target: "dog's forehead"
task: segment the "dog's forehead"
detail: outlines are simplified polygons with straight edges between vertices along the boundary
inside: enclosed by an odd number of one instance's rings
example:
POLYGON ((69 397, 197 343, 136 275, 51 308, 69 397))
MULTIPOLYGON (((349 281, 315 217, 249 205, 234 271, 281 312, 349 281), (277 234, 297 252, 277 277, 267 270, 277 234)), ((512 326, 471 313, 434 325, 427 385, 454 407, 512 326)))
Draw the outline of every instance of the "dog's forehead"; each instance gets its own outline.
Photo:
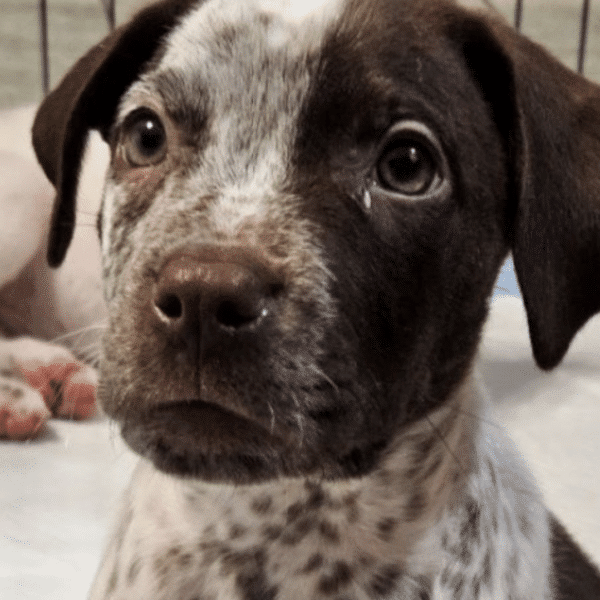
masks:
MULTIPOLYGON (((452 5, 442 0, 313 0, 207 0, 188 12, 166 38, 148 72, 130 91, 158 93, 169 109, 181 108, 188 114, 222 114, 222 107, 248 113, 262 110, 261 101, 268 96, 273 109, 275 97, 279 99, 278 111, 289 115, 306 100, 312 84, 311 98, 315 99, 315 75, 330 77, 325 95, 333 96, 344 87, 351 91, 372 89, 376 94, 386 86, 375 83, 391 77, 395 84, 401 81, 403 72, 413 79, 418 68, 419 85, 424 82, 420 55, 439 45, 438 24, 444 20, 443 13, 452 5), (398 61, 390 60, 390 52, 404 55, 398 61)), ((136 93, 124 96, 119 115, 122 119, 136 102, 136 93)), ((357 101, 350 94, 346 99, 351 102, 357 101)))
POLYGON ((167 41, 167 48, 161 63, 163 67, 187 69, 191 63, 197 65, 214 58, 216 54, 223 52, 232 41, 231 36, 247 26, 252 29, 251 33, 267 44, 268 49, 275 51, 285 48, 289 51, 307 51, 318 48, 322 43, 326 33, 339 19, 348 0, 257 0, 249 2, 242 0, 208 0, 186 16, 167 41))

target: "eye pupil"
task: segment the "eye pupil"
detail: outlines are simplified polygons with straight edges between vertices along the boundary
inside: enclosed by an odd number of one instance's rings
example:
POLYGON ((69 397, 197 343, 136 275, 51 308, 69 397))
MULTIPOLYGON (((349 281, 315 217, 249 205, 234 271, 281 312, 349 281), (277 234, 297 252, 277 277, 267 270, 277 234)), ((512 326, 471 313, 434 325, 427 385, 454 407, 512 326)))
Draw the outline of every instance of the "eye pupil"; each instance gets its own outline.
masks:
POLYGON ((137 145, 140 152, 149 157, 153 155, 161 146, 164 140, 164 135, 161 127, 153 120, 147 120, 141 123, 137 132, 137 145))
POLYGON ((407 147, 402 147, 391 153, 388 159, 388 167, 391 173, 400 181, 405 180, 409 181, 419 174, 420 170, 424 167, 424 161, 423 157, 417 149, 412 145, 407 147))
POLYGON ((380 181, 385 188, 395 192, 407 195, 415 195, 425 193, 433 182, 436 174, 436 167, 429 151, 419 143, 408 140, 403 140, 395 143, 384 151, 378 167, 378 174, 380 181))

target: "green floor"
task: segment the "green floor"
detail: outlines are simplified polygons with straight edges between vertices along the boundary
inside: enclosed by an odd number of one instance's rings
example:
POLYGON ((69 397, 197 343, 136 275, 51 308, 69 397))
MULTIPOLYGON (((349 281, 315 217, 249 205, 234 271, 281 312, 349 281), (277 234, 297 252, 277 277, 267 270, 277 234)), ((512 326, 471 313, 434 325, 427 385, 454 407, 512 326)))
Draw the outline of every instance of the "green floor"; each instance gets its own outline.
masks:
MULTIPOLYGON (((39 47, 38 34, 37 0, 0 0, 0 108, 39 100, 41 96, 39 47)), ((106 34, 107 28, 99 0, 48 0, 49 10, 49 40, 51 52, 51 83, 56 83, 77 57, 106 34)), ((575 67, 579 29, 580 0, 525 0, 525 9, 523 19, 523 31, 546 46, 569 66, 575 67)), ((586 75, 600 82, 600 2, 592 0, 592 5, 586 75)), ((117 18, 120 23, 140 4, 139 0, 117 0, 117 18)), ((510 19, 513 11, 513 0, 491 0, 510 19)))

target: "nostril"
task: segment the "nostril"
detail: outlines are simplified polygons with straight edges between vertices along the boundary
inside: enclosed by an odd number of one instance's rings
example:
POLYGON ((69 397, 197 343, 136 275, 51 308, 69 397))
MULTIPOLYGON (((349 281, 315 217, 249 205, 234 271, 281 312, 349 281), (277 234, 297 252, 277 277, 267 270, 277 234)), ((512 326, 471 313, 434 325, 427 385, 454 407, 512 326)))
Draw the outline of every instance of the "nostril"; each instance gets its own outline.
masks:
POLYGON ((215 313, 215 317, 218 323, 222 326, 237 329, 250 324, 257 320, 261 316, 266 313, 266 309, 262 309, 258 306, 254 304, 250 304, 246 307, 243 303, 230 300, 223 300, 219 305, 215 313))
POLYGON ((183 304, 179 297, 175 294, 165 294, 158 299, 155 304, 161 314, 171 320, 177 320, 183 316, 183 304))

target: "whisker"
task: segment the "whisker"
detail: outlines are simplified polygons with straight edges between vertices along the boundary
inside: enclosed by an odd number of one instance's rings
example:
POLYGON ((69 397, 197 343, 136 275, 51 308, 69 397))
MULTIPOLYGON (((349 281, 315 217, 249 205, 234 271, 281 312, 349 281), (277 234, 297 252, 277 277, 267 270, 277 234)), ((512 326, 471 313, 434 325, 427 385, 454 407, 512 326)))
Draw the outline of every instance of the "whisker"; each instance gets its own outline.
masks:
POLYGON ((270 434, 273 435, 275 426, 275 413, 271 403, 268 403, 268 407, 271 415, 270 426, 270 434))
POLYGON ((464 466, 450 446, 447 442, 445 438, 438 428, 432 421, 428 415, 426 415, 426 419, 429 424, 436 435, 460 469, 462 473, 466 475, 467 471, 464 466))
POLYGON ((485 418, 480 415, 476 413, 457 406, 449 408, 453 411, 464 415, 498 429, 503 431, 504 427, 498 423, 490 419, 485 418))
POLYGON ((304 437, 304 433, 303 418, 301 413, 297 412, 296 414, 295 412, 295 417, 298 427, 300 433, 299 448, 303 448, 304 437))
POLYGON ((107 324, 103 322, 101 323, 94 324, 75 330, 66 332, 53 338, 54 339, 48 340, 52 343, 57 343, 59 344, 81 336, 86 333, 96 331, 102 331, 107 328, 107 324))

